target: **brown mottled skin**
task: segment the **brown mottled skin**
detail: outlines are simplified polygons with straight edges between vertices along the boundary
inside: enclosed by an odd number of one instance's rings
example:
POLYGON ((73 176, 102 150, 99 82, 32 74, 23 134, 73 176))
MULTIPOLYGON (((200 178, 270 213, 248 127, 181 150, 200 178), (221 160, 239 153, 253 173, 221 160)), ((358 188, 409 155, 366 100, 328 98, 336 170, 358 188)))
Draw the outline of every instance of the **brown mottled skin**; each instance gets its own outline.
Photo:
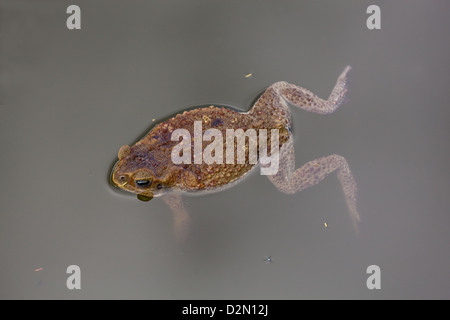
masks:
MULTIPOLYGON (((113 177, 115 184, 128 191, 150 197, 157 196, 165 192, 167 188, 182 191, 195 191, 208 190, 223 186, 242 177, 256 165, 250 164, 246 155, 246 164, 220 164, 194 164, 193 153, 191 164, 174 164, 171 159, 171 150, 180 141, 171 141, 172 130, 183 127, 189 131, 194 140, 194 121, 202 121, 202 133, 211 128, 219 129, 225 138, 227 129, 266 129, 279 128, 280 146, 287 141, 289 134, 289 123, 286 118, 267 116, 267 110, 244 113, 237 112, 228 108, 212 106, 183 112, 170 119, 155 126, 142 140, 130 147, 126 146, 122 147, 119 156, 120 160, 116 167, 113 177), (135 180, 151 180, 152 182, 149 188, 144 189, 136 185, 135 180), (158 185, 163 187, 158 189, 158 185)), ((211 142, 203 142, 203 150, 211 142)), ((270 146, 270 132, 268 138, 268 146, 270 146)), ((224 155, 226 146, 224 142, 224 155)), ((235 141, 235 151, 237 146, 235 141)))
MULTIPOLYGON (((347 91, 347 75, 351 67, 347 67, 340 76, 328 100, 321 99, 307 89, 285 82, 277 82, 267 89, 248 112, 244 113, 227 108, 213 106, 185 111, 166 121, 159 123, 141 140, 134 145, 121 147, 118 154, 119 161, 117 162, 112 175, 113 182, 119 187, 133 193, 150 198, 162 196, 174 213, 175 225, 178 234, 185 234, 187 215, 178 193, 183 192, 215 191, 242 179, 256 165, 249 162, 246 154, 246 164, 194 164, 192 158, 192 164, 173 164, 171 157, 172 148, 180 142, 171 140, 171 135, 174 130, 180 128, 187 129, 194 139, 194 121, 202 121, 203 134, 209 128, 219 129, 226 137, 226 129, 268 129, 268 147, 270 147, 270 129, 279 129, 280 165, 277 173, 267 178, 282 192, 291 194, 300 191, 318 183, 335 170, 342 186, 354 225, 360 220, 356 208, 356 185, 347 163, 343 157, 334 155, 314 160, 295 170, 295 156, 291 131, 291 117, 288 103, 302 109, 321 114, 333 113, 342 103, 347 91)), ((203 149, 211 142, 203 142, 203 149)), ((226 145, 224 137, 224 156, 226 145)))

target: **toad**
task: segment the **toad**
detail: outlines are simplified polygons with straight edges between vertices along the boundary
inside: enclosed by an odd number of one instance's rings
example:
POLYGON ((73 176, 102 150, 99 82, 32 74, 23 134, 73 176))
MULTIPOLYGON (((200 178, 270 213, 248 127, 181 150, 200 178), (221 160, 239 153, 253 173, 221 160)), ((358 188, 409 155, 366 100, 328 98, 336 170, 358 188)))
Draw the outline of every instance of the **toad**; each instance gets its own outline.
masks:
POLYGON ((267 162, 263 163, 262 144, 267 145, 266 153, 276 157, 278 165, 267 177, 280 192, 294 194, 317 184, 331 173, 336 172, 344 194, 352 222, 356 229, 360 219, 356 206, 356 184, 345 158, 335 154, 313 160, 296 169, 293 136, 291 130, 291 121, 290 106, 323 115, 333 113, 343 102, 347 92, 347 75, 351 68, 349 66, 344 69, 327 100, 322 99, 307 89, 285 82, 277 82, 268 87, 248 112, 240 112, 230 108, 213 106, 196 108, 178 113, 173 117, 154 126, 146 136, 132 146, 122 146, 118 153, 118 159, 111 174, 112 181, 118 187, 134 194, 141 200, 149 200, 155 197, 161 197, 173 211, 175 233, 181 240, 187 236, 189 217, 182 200, 181 194, 215 192, 234 185, 245 178, 254 169, 259 166, 268 167, 267 162), (240 145, 238 139, 220 138, 231 131, 243 133, 248 142, 240 145), (267 133, 251 141, 251 136, 244 134, 253 130, 267 133), (238 152, 229 155, 230 143, 234 150, 241 150, 244 157, 239 159, 238 152), (256 155, 251 159, 251 150, 256 150, 256 155), (194 152, 190 151, 193 145, 194 152))

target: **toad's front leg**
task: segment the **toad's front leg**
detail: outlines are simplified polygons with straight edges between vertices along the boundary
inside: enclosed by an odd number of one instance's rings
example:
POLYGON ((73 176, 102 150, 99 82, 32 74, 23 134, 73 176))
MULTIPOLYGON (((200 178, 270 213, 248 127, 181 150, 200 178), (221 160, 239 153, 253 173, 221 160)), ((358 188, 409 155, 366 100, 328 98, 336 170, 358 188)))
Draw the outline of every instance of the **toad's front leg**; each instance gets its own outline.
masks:
POLYGON ((188 235, 189 231, 190 222, 190 218, 189 214, 185 208, 183 200, 181 194, 175 193, 170 193, 161 197, 164 202, 168 205, 172 212, 173 216, 173 223, 175 235, 177 239, 181 243, 185 241, 188 235))
POLYGON ((280 164, 278 172, 276 174, 268 176, 269 180, 276 186, 278 190, 284 193, 291 194, 301 191, 319 183, 328 175, 336 170, 338 179, 341 184, 349 211, 351 219, 356 231, 357 230, 360 219, 356 206, 356 184, 346 160, 342 156, 336 155, 332 155, 314 160, 307 163, 295 170, 295 156, 292 136, 280 149, 280 164))

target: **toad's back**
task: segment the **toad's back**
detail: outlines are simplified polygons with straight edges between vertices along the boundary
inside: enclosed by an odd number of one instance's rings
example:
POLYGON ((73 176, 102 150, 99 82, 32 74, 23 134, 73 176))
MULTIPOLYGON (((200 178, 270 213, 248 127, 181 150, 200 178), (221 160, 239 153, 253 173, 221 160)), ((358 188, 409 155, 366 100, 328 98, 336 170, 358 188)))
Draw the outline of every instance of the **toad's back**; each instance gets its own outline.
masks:
MULTIPOLYGON (((267 129, 267 140, 268 152, 270 152, 271 129, 279 129, 280 147, 288 138, 290 127, 286 117, 277 117, 257 109, 256 106, 246 113, 238 112, 230 108, 213 106, 185 111, 157 125, 141 140, 134 147, 137 154, 144 146, 156 161, 158 168, 153 168, 159 171, 167 170, 171 166, 176 166, 184 171, 185 180, 181 179, 174 187, 188 191, 193 191, 221 187, 241 178, 256 165, 249 160, 249 146, 247 140, 245 154, 245 163, 239 164, 237 157, 238 140, 234 138, 234 159, 233 164, 225 163, 227 130, 235 130, 242 129, 245 133, 249 129, 254 129, 256 133, 261 129, 267 129), (209 128, 219 130, 223 138, 223 163, 217 163, 207 164, 204 160, 199 163, 194 163, 194 152, 192 152, 190 163, 174 164, 171 157, 172 149, 181 142, 172 140, 172 134, 177 129, 184 129, 188 131, 192 140, 190 145, 194 148, 195 124, 201 121, 202 137, 209 128)), ((202 141, 202 155, 206 148, 212 142, 202 141)), ((259 148, 256 148, 258 156, 259 148)))

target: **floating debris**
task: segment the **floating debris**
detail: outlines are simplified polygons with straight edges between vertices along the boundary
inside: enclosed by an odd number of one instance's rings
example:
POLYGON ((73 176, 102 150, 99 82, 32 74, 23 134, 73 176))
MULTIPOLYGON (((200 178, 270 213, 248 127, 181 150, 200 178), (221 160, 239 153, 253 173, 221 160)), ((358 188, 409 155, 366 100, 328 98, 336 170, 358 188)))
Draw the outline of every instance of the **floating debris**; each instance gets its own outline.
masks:
POLYGON ((249 78, 254 74, 250 73, 246 75, 245 74, 245 78, 249 78))
POLYGON ((270 256, 266 258, 265 257, 265 262, 271 263, 272 262, 272 258, 270 256))
POLYGON ((42 271, 44 269, 41 267, 34 270, 36 272, 42 271))
POLYGON ((324 223, 325 228, 329 227, 328 226, 326 222, 324 222, 324 223))
POLYGON ((151 120, 154 122, 157 120, 154 118, 151 120))

